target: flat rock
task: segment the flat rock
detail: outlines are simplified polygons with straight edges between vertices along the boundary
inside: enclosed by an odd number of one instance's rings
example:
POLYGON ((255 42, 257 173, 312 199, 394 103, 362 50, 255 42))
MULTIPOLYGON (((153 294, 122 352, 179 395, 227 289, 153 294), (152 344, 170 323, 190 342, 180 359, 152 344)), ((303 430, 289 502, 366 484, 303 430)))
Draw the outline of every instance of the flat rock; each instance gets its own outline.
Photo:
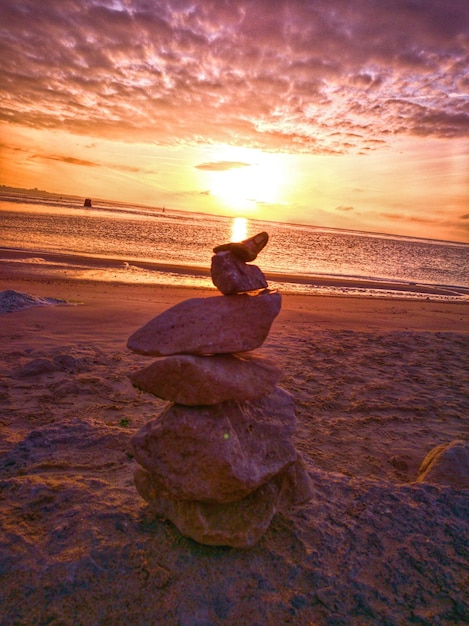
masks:
POLYGON ((24 293, 9 289, 10 290, 0 291, 0 314, 16 312, 24 309, 36 306, 41 306, 67 304, 69 303, 63 300, 52 298, 43 298, 26 293, 24 293))
POLYGON ((281 306, 281 296, 279 292, 267 290, 255 295, 244 294, 188 299, 161 313, 135 332, 129 339, 127 344, 128 348, 140 354, 158 356, 166 356, 174 354, 206 354, 242 352, 252 350, 262 345, 281 306))
POLYGON ((215 254, 228 250, 233 253, 236 257, 242 261, 249 262, 255 260, 257 256, 265 246, 267 244, 269 237, 267 232, 262 232, 241 242, 231 242, 219 245, 212 249, 215 254))
POLYGON ((250 548, 261 538, 268 528, 275 513, 279 490, 275 483, 267 483, 241 500, 236 502, 222 504, 170 499, 160 495, 156 489, 149 473, 141 467, 135 471, 134 479, 137 490, 142 497, 149 503, 151 511, 158 517, 169 519, 183 535, 189 537, 202 544, 216 546, 229 546, 237 548, 250 548))
POLYGON ((132 385, 166 400, 185 405, 211 405, 230 400, 254 400, 272 391, 280 378, 282 372, 272 361, 246 353, 235 355, 218 355, 208 356, 186 355, 174 355, 158 360, 147 367, 129 375, 132 385))
POLYGON ((250 265, 245 263, 238 258, 230 251, 226 251, 213 255, 211 265, 211 275, 213 284, 224 294, 227 295, 258 290, 263 289, 267 287, 267 282, 263 273, 257 265, 250 265))
POLYGON ((134 480, 138 493, 149 503, 151 511, 158 517, 166 518, 173 522, 182 534, 200 543, 210 545, 225 545, 238 548, 251 548, 267 530, 274 515, 278 512, 286 514, 305 504, 311 499, 313 494, 312 483, 302 459, 298 457, 296 462, 285 469, 270 481, 240 500, 226 503, 205 503, 196 501, 176 500, 162 496, 150 473, 142 468, 136 470, 134 480))
POLYGON ((136 461, 150 473, 158 491, 162 496, 184 500, 197 500, 205 502, 227 502, 241 499, 268 481, 296 460, 298 454, 290 441, 296 426, 293 396, 277 386, 272 393, 252 402, 227 401, 220 404, 195 408, 176 404, 170 406, 157 418, 147 423, 131 438, 131 445, 136 461))
POLYGON ((419 469, 416 481, 450 486, 458 488, 469 489, 469 441, 455 440, 449 443, 442 444, 436 447, 429 452, 424 459, 419 469))

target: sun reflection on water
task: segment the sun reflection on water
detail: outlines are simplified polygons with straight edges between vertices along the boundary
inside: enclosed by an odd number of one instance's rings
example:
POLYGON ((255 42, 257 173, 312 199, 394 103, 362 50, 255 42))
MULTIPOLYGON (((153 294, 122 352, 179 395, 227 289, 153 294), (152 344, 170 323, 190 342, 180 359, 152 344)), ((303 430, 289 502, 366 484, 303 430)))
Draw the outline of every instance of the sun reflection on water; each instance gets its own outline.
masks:
POLYGON ((242 241, 247 238, 248 222, 247 218, 241 217, 234 217, 231 226, 231 241, 238 242, 242 241))

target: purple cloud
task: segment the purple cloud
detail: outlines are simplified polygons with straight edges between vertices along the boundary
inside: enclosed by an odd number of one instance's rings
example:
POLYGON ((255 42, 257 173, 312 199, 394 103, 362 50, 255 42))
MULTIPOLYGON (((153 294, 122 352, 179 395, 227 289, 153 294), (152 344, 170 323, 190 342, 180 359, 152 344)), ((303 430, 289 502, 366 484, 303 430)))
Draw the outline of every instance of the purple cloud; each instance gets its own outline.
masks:
POLYGON ((372 150, 396 134, 443 137, 469 136, 469 47, 467 27, 469 12, 467 0, 442 0, 382 2, 378 0, 331 0, 325 4, 302 0, 264 0, 227 3, 216 0, 171 1, 51 0, 39 6, 35 0, 3 0, 0 6, 0 120, 31 127, 67 129, 74 132, 135 141, 151 141, 162 144, 222 142, 268 149, 327 154, 372 150))

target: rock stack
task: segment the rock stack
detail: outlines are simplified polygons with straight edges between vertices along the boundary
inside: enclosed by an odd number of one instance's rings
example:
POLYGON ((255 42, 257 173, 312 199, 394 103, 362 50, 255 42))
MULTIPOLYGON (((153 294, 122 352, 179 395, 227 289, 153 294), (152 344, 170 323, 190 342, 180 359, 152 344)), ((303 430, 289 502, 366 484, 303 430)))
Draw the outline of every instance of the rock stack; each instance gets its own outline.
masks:
POLYGON ((286 512, 310 499, 312 488, 302 460, 292 443, 296 422, 293 397, 277 385, 281 373, 274 363, 250 352, 262 345, 281 306, 281 293, 268 289, 264 275, 258 267, 250 264, 269 241, 267 233, 260 233, 240 243, 230 243, 215 247, 211 268, 212 281, 223 295, 185 300, 160 314, 134 333, 128 340, 128 347, 137 353, 161 358, 129 376, 136 387, 172 402, 156 419, 149 422, 132 437, 131 444, 135 458, 141 466, 136 470, 134 478, 138 492, 148 503, 156 516, 171 520, 182 534, 204 544, 249 548, 264 534, 276 512, 286 512))

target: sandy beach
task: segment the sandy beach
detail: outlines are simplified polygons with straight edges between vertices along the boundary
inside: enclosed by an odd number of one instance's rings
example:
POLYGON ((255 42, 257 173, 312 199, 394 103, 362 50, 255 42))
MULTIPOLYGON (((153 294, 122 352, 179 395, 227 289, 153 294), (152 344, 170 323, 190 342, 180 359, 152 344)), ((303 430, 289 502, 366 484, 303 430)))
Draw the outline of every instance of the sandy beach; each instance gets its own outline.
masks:
POLYGON ((127 336, 155 315, 186 298, 214 295, 214 291, 85 281, 23 275, 13 277, 1 272, 0 289, 67 301, 65 305, 33 307, 0 315, 0 567, 2 624, 106 625, 135 624, 193 625, 452 624, 469 623, 469 490, 414 482, 419 466, 432 447, 458 439, 468 440, 469 304, 422 300, 284 295, 281 311, 259 353, 272 359, 284 370, 281 385, 295 396, 298 425, 294 445, 302 452, 315 487, 313 501, 287 518, 277 515, 266 535, 250 550, 203 546, 181 536, 171 523, 153 519, 135 490, 132 477, 136 464, 129 452, 129 437, 166 405, 163 401, 132 387, 126 375, 150 362, 126 349, 127 336))

